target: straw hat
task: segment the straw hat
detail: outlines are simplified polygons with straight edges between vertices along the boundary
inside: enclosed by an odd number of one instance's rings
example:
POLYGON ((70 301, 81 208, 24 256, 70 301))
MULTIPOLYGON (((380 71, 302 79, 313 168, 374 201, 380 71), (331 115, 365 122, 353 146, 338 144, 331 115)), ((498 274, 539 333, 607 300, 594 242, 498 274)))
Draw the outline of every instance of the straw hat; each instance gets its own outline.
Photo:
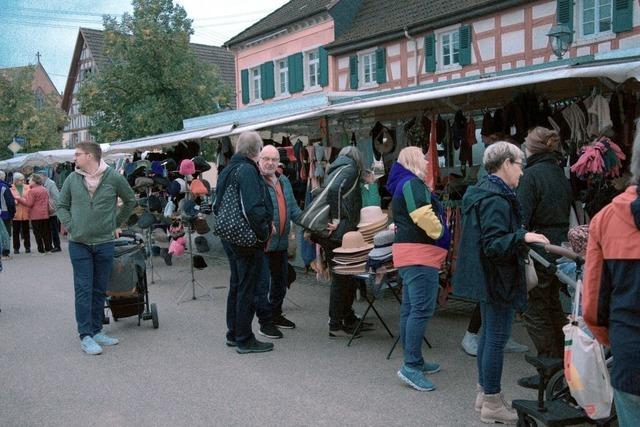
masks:
POLYGON ((369 206, 361 209, 360 214, 360 223, 357 225, 358 229, 363 229, 376 228, 382 224, 383 222, 385 225, 388 220, 388 215, 383 212, 380 206, 369 206))
POLYGON ((364 239, 361 233, 357 231, 353 231, 351 232, 345 233, 342 239, 342 247, 336 248, 333 253, 352 254, 366 250, 370 250, 373 246, 372 244, 367 244, 364 239))
POLYGON ((361 274, 365 272, 366 265, 366 261, 361 263, 349 266, 342 266, 344 267, 337 266, 333 268, 334 273, 339 274, 361 274))
POLYGON ((337 264, 345 266, 349 266, 354 264, 358 264, 363 262, 366 261, 368 255, 365 253, 365 254, 360 256, 351 258, 341 257, 335 257, 331 260, 336 264, 337 264))

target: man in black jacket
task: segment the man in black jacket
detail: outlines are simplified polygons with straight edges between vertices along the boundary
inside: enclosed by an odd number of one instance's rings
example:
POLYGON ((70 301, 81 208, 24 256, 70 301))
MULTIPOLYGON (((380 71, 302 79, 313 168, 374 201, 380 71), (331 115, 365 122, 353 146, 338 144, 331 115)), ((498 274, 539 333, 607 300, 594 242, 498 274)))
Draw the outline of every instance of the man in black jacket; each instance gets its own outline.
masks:
POLYGON ((265 183, 260 174, 257 164, 258 158, 263 145, 261 138, 256 132, 246 132, 240 135, 236 145, 236 152, 218 178, 216 192, 216 201, 213 208, 216 216, 226 215, 220 207, 225 192, 236 179, 245 218, 259 240, 254 247, 241 247, 222 239, 223 248, 228 257, 231 271, 230 285, 227 303, 227 345, 235 348, 239 354, 271 351, 274 343, 264 343, 256 340, 252 330, 252 322, 255 312, 254 298, 255 286, 269 273, 264 250, 273 227, 273 206, 265 183))

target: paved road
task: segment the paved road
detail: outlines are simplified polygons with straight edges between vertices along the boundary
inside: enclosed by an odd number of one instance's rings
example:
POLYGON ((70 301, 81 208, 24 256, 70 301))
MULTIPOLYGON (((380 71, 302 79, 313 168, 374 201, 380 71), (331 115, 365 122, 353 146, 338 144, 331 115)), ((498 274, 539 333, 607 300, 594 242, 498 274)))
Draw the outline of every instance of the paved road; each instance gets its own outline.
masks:
MULTIPOLYGON (((459 348, 471 307, 458 302, 438 311, 427 332, 434 349, 424 351, 428 359, 442 364, 443 371, 431 377, 438 388, 435 392, 421 393, 404 386, 395 375, 403 359, 397 350, 390 361, 384 358, 392 342, 379 324, 348 349, 344 340, 329 340, 327 330, 328 287, 303 276, 293 287, 285 304, 285 312, 299 327, 285 333, 285 339, 275 341, 275 351, 257 355, 239 355, 224 345, 227 272, 226 263, 209 259, 209 268, 196 274, 200 282, 213 289, 214 301, 196 300, 177 305, 176 298, 189 276, 187 258, 176 260, 172 268, 164 265, 160 258, 155 258, 160 279, 150 286, 151 301, 159 306, 160 329, 154 330, 149 320, 138 327, 134 318, 123 319, 106 327, 109 332, 122 340, 118 346, 107 348, 100 357, 82 354, 75 330, 70 262, 66 250, 61 253, 45 256, 36 254, 12 256, 0 278, 0 426, 160 426, 309 425, 388 426, 439 425, 464 426, 481 425, 472 407, 476 378, 475 359, 464 354, 459 348)), ((507 398, 535 396, 515 386, 516 379, 531 372, 522 355, 506 355, 503 383, 507 398)), ((389 297, 376 304, 395 332, 400 306, 389 297)), ((530 343, 521 324, 514 325, 514 336, 521 342, 530 343)), ((363 312, 364 304, 358 303, 356 311, 363 312)))

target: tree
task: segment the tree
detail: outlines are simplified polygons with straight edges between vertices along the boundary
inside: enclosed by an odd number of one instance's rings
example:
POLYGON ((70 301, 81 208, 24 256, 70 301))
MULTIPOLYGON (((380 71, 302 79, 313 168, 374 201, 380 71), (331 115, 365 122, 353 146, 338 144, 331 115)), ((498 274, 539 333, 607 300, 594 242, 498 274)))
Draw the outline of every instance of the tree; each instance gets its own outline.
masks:
POLYGON ((62 142, 61 132, 68 119, 64 112, 58 105, 56 97, 52 94, 38 99, 32 89, 32 83, 35 66, 28 66, 0 74, 0 159, 12 158, 13 154, 7 147, 15 136, 22 136, 27 140, 22 152, 31 152, 43 150, 61 148, 62 142))
POLYGON ((91 132, 98 142, 110 142, 180 130, 183 119, 217 112, 219 108, 227 105, 231 95, 230 88, 221 81, 216 66, 199 62, 189 44, 189 38, 193 31, 184 9, 170 0, 133 0, 133 14, 124 13, 120 21, 113 17, 104 17, 105 37, 104 55, 107 65, 87 79, 79 91, 80 111, 92 119, 91 132))

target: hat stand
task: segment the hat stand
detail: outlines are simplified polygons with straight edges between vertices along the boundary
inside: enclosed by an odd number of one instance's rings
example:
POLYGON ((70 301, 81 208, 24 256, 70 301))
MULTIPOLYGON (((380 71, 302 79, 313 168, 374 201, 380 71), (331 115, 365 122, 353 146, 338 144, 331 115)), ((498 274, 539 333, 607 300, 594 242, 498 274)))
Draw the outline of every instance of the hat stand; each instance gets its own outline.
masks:
MULTIPOLYGON (((188 236, 188 249, 190 260, 191 279, 185 283, 181 292, 177 300, 177 304, 184 302, 197 300, 199 298, 213 301, 213 296, 210 292, 210 290, 200 283, 195 277, 195 270, 193 266, 193 247, 191 221, 186 221, 186 236, 188 236), (196 294, 196 286, 198 286, 204 293, 198 297, 196 294), (191 288, 192 294, 189 299, 188 295, 189 288, 191 288)), ((194 198, 187 185, 187 190, 186 195, 191 200, 195 199, 194 198)))
MULTIPOLYGON (((157 273, 156 273, 154 269, 152 247, 152 231, 153 225, 147 228, 147 250, 149 254, 148 261, 150 267, 151 273, 151 284, 155 284, 155 276, 157 275, 159 280, 162 280, 161 276, 157 273)), ((151 194, 151 187, 147 187, 146 191, 147 199, 147 205, 146 203, 147 212, 151 213, 149 205, 149 198, 151 194)))

